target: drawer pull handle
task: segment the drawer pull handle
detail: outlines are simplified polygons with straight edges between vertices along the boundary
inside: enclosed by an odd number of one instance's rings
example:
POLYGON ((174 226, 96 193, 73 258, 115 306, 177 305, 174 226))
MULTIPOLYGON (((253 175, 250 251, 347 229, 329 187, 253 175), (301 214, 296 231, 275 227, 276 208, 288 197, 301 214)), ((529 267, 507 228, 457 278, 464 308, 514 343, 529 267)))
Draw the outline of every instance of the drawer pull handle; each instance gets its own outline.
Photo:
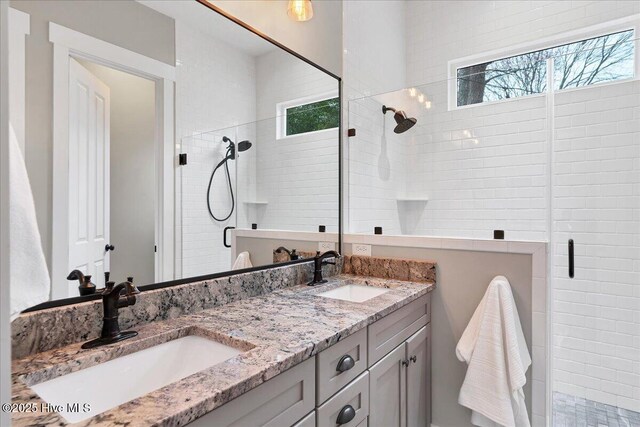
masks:
POLYGON ((340 360, 337 365, 336 370, 340 372, 344 372, 348 370, 349 370, 355 366, 355 362, 353 358, 349 355, 344 355, 340 360))
POLYGON ((354 408, 350 405, 345 405, 340 411, 336 420, 337 425, 341 425, 346 424, 354 419, 356 415, 356 412, 354 408))

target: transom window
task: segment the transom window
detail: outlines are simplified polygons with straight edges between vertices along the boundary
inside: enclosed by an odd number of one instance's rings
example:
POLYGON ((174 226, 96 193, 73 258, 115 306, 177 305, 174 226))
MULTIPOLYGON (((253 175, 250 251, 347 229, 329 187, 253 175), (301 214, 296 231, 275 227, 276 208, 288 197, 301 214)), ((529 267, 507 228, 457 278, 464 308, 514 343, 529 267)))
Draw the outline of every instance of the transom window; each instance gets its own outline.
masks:
POLYGON ((340 121, 340 107, 339 98, 334 96, 329 96, 325 95, 321 96, 310 97, 302 100, 297 100, 279 104, 278 107, 279 124, 278 129, 278 138, 304 134, 329 129, 338 128, 340 121))
POLYGON ((554 90, 585 86, 603 82, 634 78, 635 50, 633 38, 634 30, 629 30, 609 34, 576 42, 464 67, 457 68, 456 77, 457 84, 456 95, 456 106, 463 106, 518 97, 547 92, 548 76, 552 72, 554 90), (549 70, 549 59, 553 59, 553 70, 549 70))

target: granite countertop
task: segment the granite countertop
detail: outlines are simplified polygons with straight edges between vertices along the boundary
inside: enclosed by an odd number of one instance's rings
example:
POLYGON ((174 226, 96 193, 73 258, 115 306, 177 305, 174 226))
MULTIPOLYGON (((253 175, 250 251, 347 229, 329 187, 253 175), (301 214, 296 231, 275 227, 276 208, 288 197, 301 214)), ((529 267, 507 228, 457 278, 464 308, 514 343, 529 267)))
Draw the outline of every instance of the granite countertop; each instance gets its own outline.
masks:
MULTIPOLYGON (((184 425, 294 366, 377 320, 433 290, 435 283, 405 281, 343 274, 332 278, 325 284, 311 288, 303 285, 280 290, 169 320, 154 322, 137 328, 138 336, 120 343, 90 350, 81 350, 79 343, 25 357, 12 362, 12 403, 34 403, 38 409, 43 402, 29 386, 159 344, 186 335, 197 335, 210 338, 244 351, 237 356, 74 425, 83 426, 104 426, 125 425, 148 426, 177 426, 184 425), (389 288, 389 292, 361 303, 356 303, 321 297, 315 294, 350 283, 389 288)), ((62 426, 69 425, 57 412, 13 413, 13 426, 53 425, 62 426)))

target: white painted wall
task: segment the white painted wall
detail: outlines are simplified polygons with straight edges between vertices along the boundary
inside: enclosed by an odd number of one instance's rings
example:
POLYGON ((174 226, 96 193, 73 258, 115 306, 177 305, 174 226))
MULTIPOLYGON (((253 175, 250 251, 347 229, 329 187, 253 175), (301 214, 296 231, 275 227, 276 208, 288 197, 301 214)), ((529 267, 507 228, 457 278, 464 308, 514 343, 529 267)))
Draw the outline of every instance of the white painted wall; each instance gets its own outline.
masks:
MULTIPOLYGON (((87 61, 81 61, 81 64, 108 86, 111 94, 110 191, 110 243, 116 247, 110 255, 110 268, 114 280, 122 280, 132 275, 138 285, 154 283, 155 247, 155 196, 156 192, 155 147, 155 82, 87 61)), ((100 286, 103 282, 102 278, 95 278, 94 283, 100 286)))
MULTIPOLYGON (((224 156, 227 145, 222 143, 222 137, 227 136, 237 142, 234 125, 254 122, 256 115, 256 70, 254 58, 210 36, 192 28, 183 22, 176 21, 176 52, 178 62, 176 88, 176 134, 181 146, 181 152, 188 154, 188 165, 180 167, 181 185, 177 190, 180 194, 177 199, 182 211, 182 230, 176 231, 182 235, 182 259, 176 262, 182 264, 182 278, 230 270, 230 251, 222 245, 223 227, 235 225, 235 215, 224 223, 214 221, 207 212, 206 197, 208 181, 213 168, 224 156), (217 131, 202 135, 201 133, 217 129, 217 131)), ((216 174, 211 199, 214 203, 214 213, 219 216, 231 206, 224 172, 221 168, 216 174)), ((232 180, 234 187, 236 162, 229 162, 232 180)))

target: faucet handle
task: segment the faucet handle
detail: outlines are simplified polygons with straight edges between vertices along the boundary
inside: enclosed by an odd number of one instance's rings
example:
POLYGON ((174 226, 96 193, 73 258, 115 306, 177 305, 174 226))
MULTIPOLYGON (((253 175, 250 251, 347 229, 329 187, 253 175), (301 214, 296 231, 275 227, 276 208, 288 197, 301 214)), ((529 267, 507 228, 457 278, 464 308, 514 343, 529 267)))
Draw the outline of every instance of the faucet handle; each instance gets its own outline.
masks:
POLYGON ((126 287, 126 291, 128 295, 132 295, 139 294, 140 290, 133 284, 133 278, 134 277, 131 276, 127 277, 126 287))

